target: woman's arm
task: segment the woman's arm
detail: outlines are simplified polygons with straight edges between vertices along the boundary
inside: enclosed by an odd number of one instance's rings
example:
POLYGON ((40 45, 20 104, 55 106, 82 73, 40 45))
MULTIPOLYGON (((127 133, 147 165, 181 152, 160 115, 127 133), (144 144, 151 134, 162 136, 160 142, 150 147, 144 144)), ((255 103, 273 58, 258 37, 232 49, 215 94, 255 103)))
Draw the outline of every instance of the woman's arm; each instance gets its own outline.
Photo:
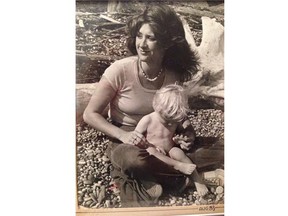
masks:
POLYGON ((123 132, 121 129, 109 123, 106 119, 102 114, 103 112, 106 108, 115 95, 115 90, 111 87, 109 83, 104 76, 99 82, 96 88, 94 93, 91 98, 84 112, 83 117, 84 121, 95 129, 100 131, 111 137, 118 139, 120 138, 123 132))
POLYGON ((97 86, 95 91, 90 100, 84 112, 83 117, 84 121, 95 129, 104 133, 108 136, 114 138, 118 139, 124 143, 133 144, 134 137, 139 137, 140 141, 142 141, 144 136, 141 134, 134 131, 132 132, 128 132, 121 129, 108 122, 106 118, 102 114, 105 109, 115 96, 115 90, 111 86, 107 79, 104 77, 102 77, 97 86))

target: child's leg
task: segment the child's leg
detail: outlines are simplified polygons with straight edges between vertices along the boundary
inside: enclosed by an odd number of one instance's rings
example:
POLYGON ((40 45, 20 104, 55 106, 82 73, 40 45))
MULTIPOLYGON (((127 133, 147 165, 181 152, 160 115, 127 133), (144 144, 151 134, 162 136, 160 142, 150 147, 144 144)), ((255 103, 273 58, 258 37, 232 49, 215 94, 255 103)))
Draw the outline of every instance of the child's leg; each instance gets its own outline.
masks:
MULTIPOLYGON (((203 181, 199 175, 195 165, 194 171, 193 172, 191 176, 192 179, 194 183, 198 193, 200 196, 204 196, 208 191, 207 187, 206 186, 203 181)), ((181 149, 177 147, 173 147, 169 152, 170 157, 176 160, 180 161, 184 163, 190 163, 194 165, 190 158, 186 156, 186 155, 181 149)))
POLYGON ((197 191, 200 196, 204 196, 206 193, 207 195, 208 189, 204 183, 202 179, 198 173, 197 169, 195 169, 191 176, 193 181, 194 181, 195 186, 197 191))
POLYGON ((170 157, 178 161, 180 161, 184 163, 193 163, 189 157, 187 156, 186 155, 183 151, 183 150, 177 147, 174 147, 170 149, 169 153, 168 153, 170 157))
POLYGON ((185 174, 190 175, 194 170, 196 166, 192 163, 187 163, 175 160, 157 151, 155 147, 149 147, 146 149, 149 154, 153 155, 160 160, 167 164, 171 166, 175 169, 185 174))

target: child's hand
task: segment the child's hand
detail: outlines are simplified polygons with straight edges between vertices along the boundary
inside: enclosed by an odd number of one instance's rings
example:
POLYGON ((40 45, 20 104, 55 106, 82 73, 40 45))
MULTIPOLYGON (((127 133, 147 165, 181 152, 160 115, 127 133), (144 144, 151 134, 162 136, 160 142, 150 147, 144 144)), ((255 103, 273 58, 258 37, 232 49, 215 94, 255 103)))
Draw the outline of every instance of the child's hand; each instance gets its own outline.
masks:
POLYGON ((180 144, 180 148, 184 150, 189 150, 191 146, 189 144, 189 146, 182 144, 180 144))
POLYGON ((179 147, 184 150, 189 150, 194 143, 194 139, 191 137, 186 136, 182 134, 181 135, 177 135, 173 137, 173 141, 177 144, 181 146, 179 147))
POLYGON ((181 145, 184 140, 186 142, 188 139, 188 137, 183 135, 184 134, 179 135, 178 133, 177 135, 173 137, 173 140, 176 144, 181 145))

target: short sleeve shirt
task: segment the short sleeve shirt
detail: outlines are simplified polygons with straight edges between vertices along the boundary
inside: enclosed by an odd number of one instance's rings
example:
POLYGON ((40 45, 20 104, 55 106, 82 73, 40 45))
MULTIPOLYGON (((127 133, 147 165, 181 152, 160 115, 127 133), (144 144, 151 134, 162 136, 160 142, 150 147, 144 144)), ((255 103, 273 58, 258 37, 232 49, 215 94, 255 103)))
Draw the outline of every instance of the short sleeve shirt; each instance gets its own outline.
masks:
MULTIPOLYGON (((155 94, 156 90, 147 89, 143 87, 139 80, 137 63, 138 59, 137 56, 132 56, 116 61, 107 68, 102 76, 107 79, 111 86, 115 91, 115 96, 110 103, 110 107, 109 114, 110 118, 114 121, 120 123, 124 125, 136 126, 138 122, 143 116, 153 112, 152 101, 155 94)), ((162 86, 174 83, 177 81, 176 75, 166 70, 165 75, 164 81, 162 86)))

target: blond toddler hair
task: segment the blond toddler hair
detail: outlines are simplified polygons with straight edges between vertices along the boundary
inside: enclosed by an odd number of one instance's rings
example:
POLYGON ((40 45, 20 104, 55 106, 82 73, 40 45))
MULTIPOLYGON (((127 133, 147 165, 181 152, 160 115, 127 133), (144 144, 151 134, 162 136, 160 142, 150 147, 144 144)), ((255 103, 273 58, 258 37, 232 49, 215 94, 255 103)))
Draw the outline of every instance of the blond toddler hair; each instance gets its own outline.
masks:
POLYGON ((164 119, 169 120, 176 122, 181 122, 187 115, 190 110, 189 107, 188 102, 188 98, 185 92, 184 88, 179 85, 175 84, 170 84, 158 90, 154 96, 152 105, 155 112, 159 113, 164 119))

